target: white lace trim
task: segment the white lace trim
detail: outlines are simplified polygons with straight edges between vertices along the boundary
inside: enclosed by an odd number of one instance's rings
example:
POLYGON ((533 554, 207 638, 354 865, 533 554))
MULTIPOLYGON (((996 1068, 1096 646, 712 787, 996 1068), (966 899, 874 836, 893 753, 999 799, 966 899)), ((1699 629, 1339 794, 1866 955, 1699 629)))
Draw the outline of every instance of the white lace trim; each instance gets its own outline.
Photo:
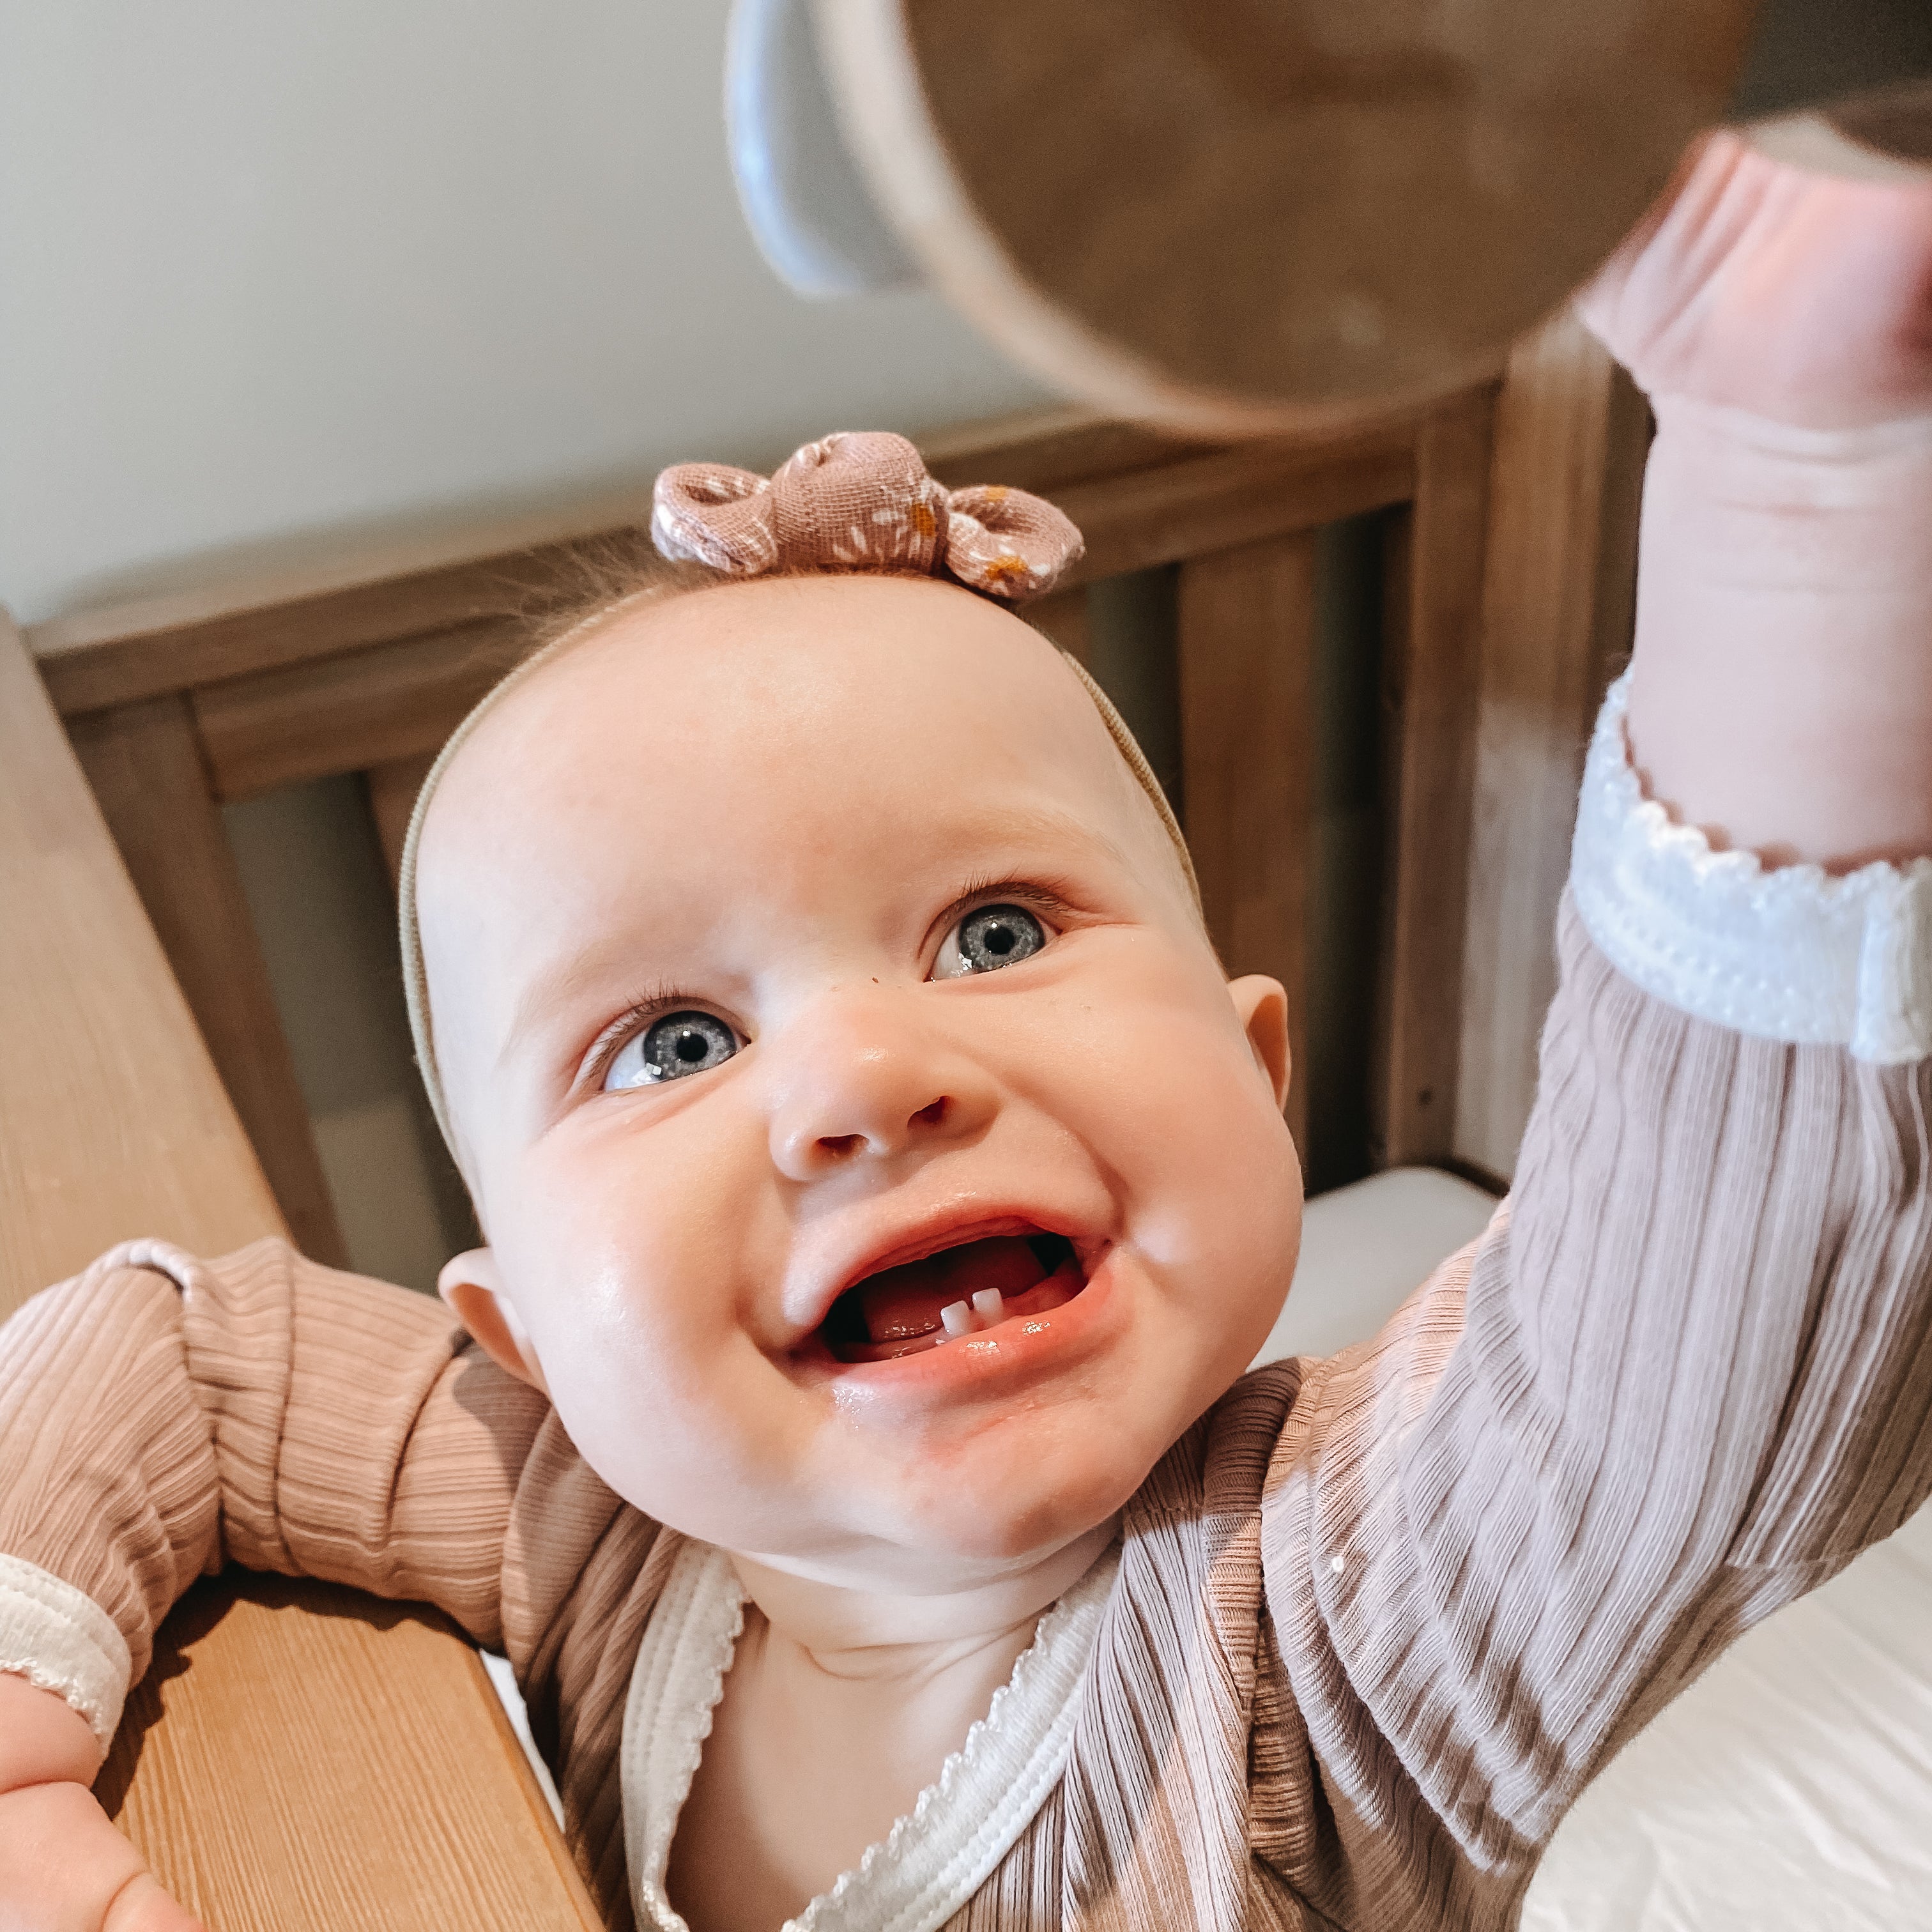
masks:
POLYGON ((88 1722, 104 1754, 118 1726, 132 1672, 128 1644, 111 1618, 85 1593, 59 1578, 22 1559, 0 1553, 0 1670, 22 1675, 37 1687, 61 1696, 88 1722))
POLYGON ((1796 1043, 1844 1045, 1858 1059, 1882 1064, 1907 1064, 1932 1054, 1932 860, 1870 866, 1836 877, 1813 864, 1766 868, 1753 853, 1714 850, 1702 832, 1674 822, 1661 805, 1646 797, 1630 758, 1626 728, 1628 674, 1607 694, 1588 754, 1573 851, 1570 886, 1577 910, 1599 949, 1631 981, 1690 1014, 1752 1035, 1796 1043))
MULTIPOLYGON (((1118 1564, 1118 1547, 1101 1558, 1040 1622, 1034 1640, 962 1746, 886 1837, 783 1928, 782 1932, 936 1932, 979 1888, 1034 1816, 1064 1769, 1078 1708, 1077 1693, 1118 1564)), ((670 1844, 743 1624, 745 1598, 728 1558, 711 1546, 693 1542, 680 1550, 644 1634, 627 1700, 620 1764, 626 1852, 635 1918, 646 1932, 688 1932, 664 1889, 670 1844)))

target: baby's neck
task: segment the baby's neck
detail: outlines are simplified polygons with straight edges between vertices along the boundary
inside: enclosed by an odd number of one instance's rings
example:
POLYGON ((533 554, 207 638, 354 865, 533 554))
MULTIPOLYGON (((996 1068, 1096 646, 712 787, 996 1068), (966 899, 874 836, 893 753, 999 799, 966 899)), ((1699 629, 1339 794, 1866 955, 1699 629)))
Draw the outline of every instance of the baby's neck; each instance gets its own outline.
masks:
POLYGON ((752 1604, 671 1847, 666 1885, 694 1932, 761 1932, 795 1916, 890 1832, 967 1738, 1034 1639, 1039 1619, 1104 1553, 1114 1530, 1111 1521, 1038 1561, 953 1588, 916 1594, 800 1576, 760 1559, 734 1555, 730 1559, 752 1604))
POLYGON ((741 1585, 778 1642, 796 1648, 826 1673, 847 1678, 902 1677, 970 1652, 1004 1648, 1023 1632, 1022 1650, 1040 1616, 1087 1572, 1112 1541, 1116 1524, 1111 1520, 1059 1549, 994 1575, 963 1580, 953 1587, 925 1592, 832 1580, 799 1574, 760 1557, 728 1552, 741 1585))

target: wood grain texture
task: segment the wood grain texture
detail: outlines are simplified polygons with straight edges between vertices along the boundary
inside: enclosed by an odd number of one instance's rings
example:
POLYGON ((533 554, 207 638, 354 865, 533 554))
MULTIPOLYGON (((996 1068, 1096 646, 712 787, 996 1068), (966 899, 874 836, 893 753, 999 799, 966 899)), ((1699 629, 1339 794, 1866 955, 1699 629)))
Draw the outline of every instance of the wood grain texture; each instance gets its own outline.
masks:
POLYGON ((196 1583, 162 1628, 150 1673, 136 1690, 95 1791, 165 1886, 216 1932, 283 1932, 292 1927, 352 1927, 368 1932, 591 1932, 602 1923, 472 1647, 434 1612, 321 1585, 232 1573, 196 1583))
POLYGON ((1054 500, 1086 536, 1087 552, 1068 580, 1079 584, 1320 526, 1405 501, 1414 486, 1415 425, 1404 418, 1341 436, 1296 444, 1260 443, 1226 449, 1124 475, 1068 485, 1054 500))
POLYGON ((220 1253, 284 1228, 274 1198, 66 735, 15 629, 0 614, 0 1315, 124 1238, 158 1234, 201 1252, 220 1253))
POLYGON ((434 752, 469 710, 518 659, 528 631, 517 620, 486 618, 470 625, 220 682, 194 692, 194 714, 217 795, 236 801, 292 784, 434 752))
POLYGON ((1383 992, 1371 1113, 1378 1165, 1436 1163, 1453 1157, 1462 1025, 1461 994, 1479 667, 1480 606, 1495 392, 1486 388, 1445 406, 1430 418, 1418 441, 1414 506, 1390 520, 1382 663, 1387 853, 1384 866, 1383 992))
POLYGON ((1303 533, 1210 554, 1182 566, 1178 594, 1185 824, 1210 932, 1229 974, 1262 974, 1280 980, 1287 992, 1294 1073, 1286 1114, 1305 1162, 1309 1129, 1305 1068, 1307 992, 1308 899, 1312 850, 1312 680, 1316 614, 1317 539, 1303 533))
POLYGON ((402 854, 415 802, 437 754, 434 750, 372 766, 364 774, 370 812, 392 890, 399 883, 402 854))
MULTIPOLYGON (((500 521, 478 526, 468 541, 449 537, 428 552, 389 544, 346 550, 272 577, 242 576, 199 591, 79 613, 34 627, 29 638, 56 705, 68 716, 176 691, 195 691, 225 749, 217 772, 232 768, 236 797, 283 781, 272 773, 350 770, 418 748, 410 736, 444 714, 444 685, 464 688, 456 660, 515 636, 581 580, 583 555, 610 544, 639 547, 638 525, 614 520, 610 499, 587 502, 575 523, 560 514, 520 547, 500 521), (346 715, 359 737, 356 751, 330 763, 331 714, 321 712, 304 742, 298 722, 304 701, 345 702, 348 689, 395 676, 404 706, 388 728, 372 710, 346 715), (249 740, 261 737, 258 778, 249 740), (352 660, 335 672, 319 668, 338 657, 352 660), (392 672, 380 653, 398 654, 392 672)), ((1061 408, 947 434, 927 443, 937 474, 952 486, 989 481, 1050 492, 1086 532, 1089 552, 1076 584, 1402 501, 1410 490, 1416 415, 1386 413, 1313 437, 1223 448, 1061 408)))
POLYGON ((144 906, 298 1247, 330 1265, 345 1265, 346 1255, 236 861, 205 772, 189 708, 183 698, 169 694, 70 721, 71 741, 144 906))
MULTIPOLYGON (((483 518, 415 542, 347 542, 273 572, 236 571, 178 593, 144 597, 58 616, 32 628, 28 637, 59 709, 70 714, 476 622, 526 614, 571 585, 580 552, 612 539, 635 544, 650 514, 648 490, 590 495, 536 517, 483 518)), ((1155 466, 1206 448, 1068 405, 963 426, 921 440, 936 476, 952 487, 992 482, 1036 490, 1155 466)))
POLYGON ((575 588, 585 548, 634 538, 640 526, 634 500, 627 517, 602 496, 535 523, 494 519, 453 532, 433 545, 356 544, 269 576, 246 572, 188 592, 69 614, 32 628, 28 639, 58 708, 65 716, 488 619, 514 618, 540 611, 575 588))
POLYGON ((1556 982, 1553 920, 1564 882, 1585 746, 1604 688, 1631 645, 1642 478, 1650 430, 1648 409, 1628 378, 1579 321, 1567 314, 1523 342, 1514 353, 1498 404, 1483 604, 1483 649, 1455 1152, 1461 1160, 1501 1177, 1510 1174, 1534 1092, 1538 1036, 1556 982))

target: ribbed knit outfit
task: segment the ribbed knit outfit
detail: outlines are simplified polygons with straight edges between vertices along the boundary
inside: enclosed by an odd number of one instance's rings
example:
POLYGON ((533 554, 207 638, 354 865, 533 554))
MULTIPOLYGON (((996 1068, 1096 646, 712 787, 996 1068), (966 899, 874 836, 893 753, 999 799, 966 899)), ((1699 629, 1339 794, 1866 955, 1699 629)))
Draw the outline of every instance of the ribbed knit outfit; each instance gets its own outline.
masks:
MULTIPOLYGON (((1932 1484, 1932 862, 1835 878, 1712 851, 1639 794, 1615 693, 1592 746, 1536 1104, 1511 1196, 1480 1240, 1442 1265, 1371 1342, 1246 1376, 1172 1448, 1126 1509, 1117 1546, 1053 1612, 986 1719, 907 1820, 802 1916, 811 1932, 1046 1932, 1046 1928, 1499 1928, 1513 1924, 1538 1855, 1586 1779, 1731 1640, 1901 1523, 1932 1484)), ((314 1266, 269 1241, 216 1262, 136 1242, 28 1304, 0 1335, 0 1663, 64 1694, 106 1742, 167 1608, 195 1576, 230 1561, 434 1602, 513 1661, 584 1868, 612 1924, 677 1925, 662 1888, 665 1856, 742 1612, 728 1564, 624 1504, 583 1463, 543 1396, 495 1369, 433 1301, 314 1266)))

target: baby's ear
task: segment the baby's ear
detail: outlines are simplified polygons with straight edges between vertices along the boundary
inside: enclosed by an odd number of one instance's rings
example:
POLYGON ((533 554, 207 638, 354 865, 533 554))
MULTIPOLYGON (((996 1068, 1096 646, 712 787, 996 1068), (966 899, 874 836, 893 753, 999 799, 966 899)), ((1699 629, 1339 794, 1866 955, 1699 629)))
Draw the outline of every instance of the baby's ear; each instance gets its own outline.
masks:
POLYGON ((1276 980, 1260 975, 1246 975, 1229 982, 1228 992, 1261 1069, 1272 1085, 1278 1106, 1285 1105, 1288 1090, 1291 1070, 1287 1022, 1287 1000, 1285 989, 1276 980))
POLYGON ((438 1292, 487 1354, 508 1373, 548 1394, 540 1362, 512 1303, 503 1288, 493 1250, 485 1247, 464 1252, 446 1263, 438 1276, 438 1292))

